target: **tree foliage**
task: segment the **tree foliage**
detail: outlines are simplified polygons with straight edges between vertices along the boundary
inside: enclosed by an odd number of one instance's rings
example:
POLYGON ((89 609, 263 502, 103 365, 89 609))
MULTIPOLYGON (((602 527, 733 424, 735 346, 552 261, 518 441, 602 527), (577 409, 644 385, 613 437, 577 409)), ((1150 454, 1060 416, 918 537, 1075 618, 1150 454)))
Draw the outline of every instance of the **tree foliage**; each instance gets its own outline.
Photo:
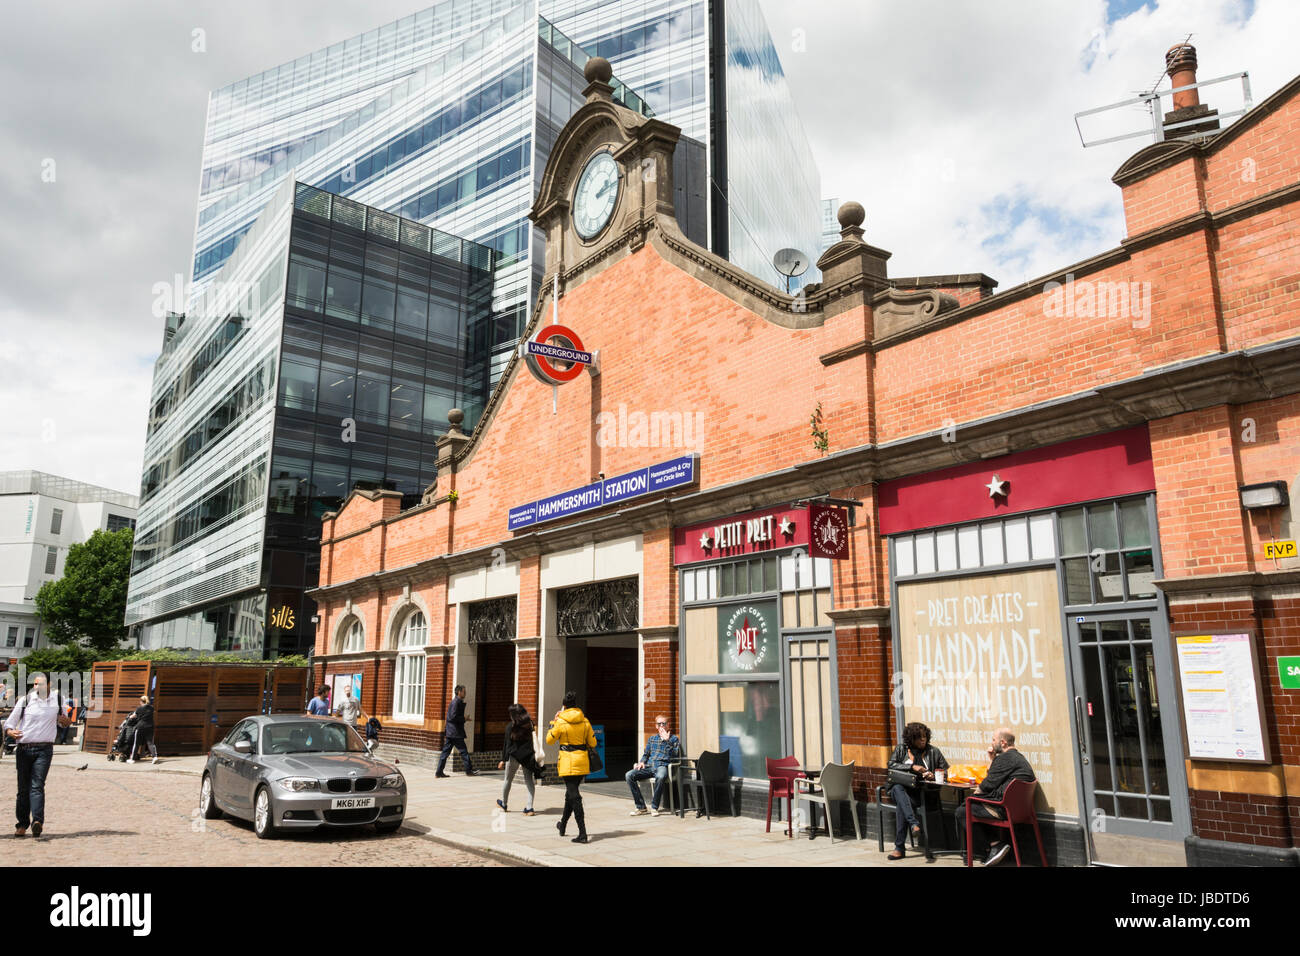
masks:
POLYGON ((67 645, 80 644, 101 653, 116 649, 128 633, 124 621, 133 537, 133 531, 128 528, 113 532, 95 531, 89 539, 70 548, 63 576, 58 580, 45 583, 36 595, 35 601, 50 640, 55 643, 67 645))

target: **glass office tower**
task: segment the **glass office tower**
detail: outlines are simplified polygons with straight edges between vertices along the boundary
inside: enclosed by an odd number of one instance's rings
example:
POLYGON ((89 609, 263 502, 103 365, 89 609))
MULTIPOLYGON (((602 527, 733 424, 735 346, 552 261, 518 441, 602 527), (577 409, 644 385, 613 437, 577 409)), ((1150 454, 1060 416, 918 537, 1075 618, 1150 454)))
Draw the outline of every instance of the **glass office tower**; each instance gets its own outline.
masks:
POLYGON ((356 487, 397 490, 413 505, 436 474, 435 436, 446 431, 448 410, 463 407, 469 424, 477 420, 487 396, 492 292, 497 273, 520 259, 302 184, 286 181, 179 326, 170 330, 156 368, 126 619, 143 647, 240 652, 255 658, 311 649, 314 606, 302 593, 318 582, 320 518, 356 487))
POLYGON ((550 151, 544 130, 562 127, 581 100, 582 75, 555 78, 545 62, 557 54, 581 67, 589 55, 606 56, 614 65, 620 101, 683 128, 679 218, 687 235, 763 278, 779 284, 770 256, 779 248, 792 245, 813 251, 819 232, 819 178, 756 0, 463 0, 446 2, 217 90, 209 98, 192 269, 195 295, 236 246, 272 193, 288 176, 485 245, 507 256, 527 253, 514 269, 502 273, 495 293, 501 317, 490 342, 500 372, 538 289, 540 238, 530 240, 527 216, 550 151), (701 220, 683 205, 706 208, 701 220))

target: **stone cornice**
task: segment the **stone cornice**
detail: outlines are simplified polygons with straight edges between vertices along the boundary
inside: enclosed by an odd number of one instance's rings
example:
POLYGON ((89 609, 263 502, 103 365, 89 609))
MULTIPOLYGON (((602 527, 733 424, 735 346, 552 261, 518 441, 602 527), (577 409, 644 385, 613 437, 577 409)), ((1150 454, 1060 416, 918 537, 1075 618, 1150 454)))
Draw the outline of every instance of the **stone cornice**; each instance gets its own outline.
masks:
POLYGON ((679 628, 675 625, 660 625, 658 626, 646 626, 637 628, 636 632, 641 638, 644 643, 657 642, 676 642, 679 637, 679 628))
POLYGON ((826 611, 826 616, 831 619, 837 629, 847 629, 859 626, 866 626, 889 627, 891 610, 888 606, 863 606, 865 607, 835 609, 826 611))
POLYGON ((1158 579, 1153 582, 1155 586, 1168 596, 1171 601, 1188 602, 1196 600, 1196 595, 1204 595, 1206 599, 1221 600, 1230 594, 1245 598, 1256 596, 1267 596, 1270 591, 1281 588, 1294 588, 1300 585, 1300 570, 1282 570, 1200 575, 1158 579))

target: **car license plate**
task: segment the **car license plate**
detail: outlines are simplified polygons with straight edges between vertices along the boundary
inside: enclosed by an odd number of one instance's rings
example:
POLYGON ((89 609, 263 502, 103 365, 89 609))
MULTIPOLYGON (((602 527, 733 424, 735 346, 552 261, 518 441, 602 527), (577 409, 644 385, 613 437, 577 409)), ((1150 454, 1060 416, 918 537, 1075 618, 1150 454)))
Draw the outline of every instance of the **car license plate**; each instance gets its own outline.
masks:
POLYGON ((351 797, 349 798, 333 798, 331 802, 331 809, 337 810, 344 809, 358 809, 373 808, 375 805, 375 797, 351 797))

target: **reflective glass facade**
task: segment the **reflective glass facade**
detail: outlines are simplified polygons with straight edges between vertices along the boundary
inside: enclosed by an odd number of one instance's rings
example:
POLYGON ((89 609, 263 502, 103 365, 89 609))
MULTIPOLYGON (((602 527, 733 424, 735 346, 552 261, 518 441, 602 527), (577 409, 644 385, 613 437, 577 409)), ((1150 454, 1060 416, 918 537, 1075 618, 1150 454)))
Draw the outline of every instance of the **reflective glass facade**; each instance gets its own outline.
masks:
POLYGON ((320 514, 337 508, 354 487, 394 489, 414 503, 436 474, 434 437, 446 430, 448 409, 461 406, 472 426, 487 400, 494 281, 503 258, 493 250, 303 184, 285 184, 167 344, 157 365, 127 614, 127 624, 139 624, 141 645, 273 654, 310 648, 314 607, 302 592, 318 583, 320 514))
MULTIPOLYGON (((194 299, 230 255, 290 171, 296 179, 493 248, 505 257, 525 254, 499 273, 495 296, 502 314, 513 308, 516 333, 537 291, 540 268, 530 262, 541 243, 526 219, 554 136, 581 102, 581 66, 589 55, 606 56, 616 68, 616 98, 633 109, 643 107, 683 129, 678 211, 685 233, 757 275, 776 282, 770 254, 782 246, 814 247, 802 219, 816 220, 818 179, 755 0, 727 2, 724 28, 710 22, 709 0, 446 0, 438 5, 221 88, 209 96, 193 257, 194 299), (710 63, 725 81, 721 91, 709 91, 710 63), (546 60, 568 59, 575 69, 556 71, 546 60), (698 209, 714 206, 712 229, 698 209)), ((499 374, 516 336, 502 336, 491 341, 499 374)))
MULTIPOLYGON (((747 271, 782 288, 785 281, 772 265, 772 257, 780 248, 795 247, 816 261, 822 239, 820 177, 758 0, 540 0, 542 15, 593 54, 609 58, 617 76, 643 96, 656 116, 682 128, 684 135, 707 144, 709 225, 708 247, 747 271)), ((817 270, 811 269, 791 286, 818 280, 817 270)))

